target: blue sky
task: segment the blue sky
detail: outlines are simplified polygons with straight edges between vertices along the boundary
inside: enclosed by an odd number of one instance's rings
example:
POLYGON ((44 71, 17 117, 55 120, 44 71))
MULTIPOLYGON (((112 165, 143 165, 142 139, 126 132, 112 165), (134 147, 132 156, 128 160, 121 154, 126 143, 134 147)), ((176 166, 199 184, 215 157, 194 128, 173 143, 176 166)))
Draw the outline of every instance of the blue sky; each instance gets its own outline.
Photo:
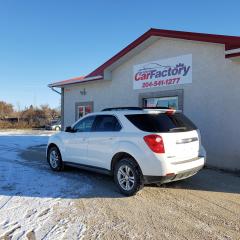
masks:
POLYGON ((90 0, 86 1, 76 0, 43 0, 39 1, 25 0, 8 0, 0 2, 0 99, 22 107, 32 105, 48 104, 53 107, 59 106, 60 102, 59 96, 46 87, 48 83, 86 74, 93 70, 136 38, 152 27, 156 28, 233 35, 240 35, 239 1, 204 1, 170 1, 150 0, 146 1, 128 0, 115 1, 109 0, 90 0))

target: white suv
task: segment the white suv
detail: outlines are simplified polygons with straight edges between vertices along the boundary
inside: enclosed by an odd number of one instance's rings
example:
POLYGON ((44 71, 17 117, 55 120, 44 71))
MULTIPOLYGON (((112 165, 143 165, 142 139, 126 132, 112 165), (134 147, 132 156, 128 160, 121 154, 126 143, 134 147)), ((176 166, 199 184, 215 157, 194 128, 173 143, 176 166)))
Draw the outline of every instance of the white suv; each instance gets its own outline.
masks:
POLYGON ((70 165, 85 169, 113 175, 116 183, 121 192, 127 195, 134 195, 144 184, 155 183, 164 183, 184 179, 196 174, 204 165, 206 153, 201 144, 201 140, 199 131, 195 125, 185 116, 181 113, 177 111, 169 109, 114 108, 106 109, 101 112, 93 113, 86 115, 70 127, 66 128, 65 132, 61 132, 50 137, 47 149, 47 158, 51 168, 56 171, 62 171, 64 165, 70 165))

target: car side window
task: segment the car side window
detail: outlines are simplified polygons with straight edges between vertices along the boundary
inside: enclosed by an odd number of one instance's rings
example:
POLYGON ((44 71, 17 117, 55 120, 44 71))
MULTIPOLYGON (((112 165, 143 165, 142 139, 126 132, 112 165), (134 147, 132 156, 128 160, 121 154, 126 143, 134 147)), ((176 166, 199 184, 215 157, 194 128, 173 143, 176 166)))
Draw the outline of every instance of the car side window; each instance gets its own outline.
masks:
POLYGON ((116 131, 120 131, 122 127, 121 126, 118 120, 115 116, 111 115, 100 115, 96 116, 96 121, 93 132, 94 131, 97 132, 116 131))
POLYGON ((74 132, 89 132, 93 129, 92 128, 95 118, 95 116, 91 116, 84 118, 85 119, 79 121, 74 127, 74 129, 73 127, 74 132))

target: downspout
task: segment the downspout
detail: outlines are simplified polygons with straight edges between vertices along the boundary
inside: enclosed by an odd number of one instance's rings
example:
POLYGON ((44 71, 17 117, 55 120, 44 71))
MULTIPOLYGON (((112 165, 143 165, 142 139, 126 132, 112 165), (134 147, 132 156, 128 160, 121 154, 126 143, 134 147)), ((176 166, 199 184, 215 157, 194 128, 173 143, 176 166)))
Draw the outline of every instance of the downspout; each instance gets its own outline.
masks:
POLYGON ((60 92, 55 89, 53 88, 55 87, 50 87, 52 91, 53 91, 61 95, 61 92, 60 92))
POLYGON ((50 86, 48 87, 52 89, 51 90, 61 95, 61 131, 64 131, 64 88, 61 88, 61 92, 60 92, 55 89, 53 88, 55 87, 50 86))

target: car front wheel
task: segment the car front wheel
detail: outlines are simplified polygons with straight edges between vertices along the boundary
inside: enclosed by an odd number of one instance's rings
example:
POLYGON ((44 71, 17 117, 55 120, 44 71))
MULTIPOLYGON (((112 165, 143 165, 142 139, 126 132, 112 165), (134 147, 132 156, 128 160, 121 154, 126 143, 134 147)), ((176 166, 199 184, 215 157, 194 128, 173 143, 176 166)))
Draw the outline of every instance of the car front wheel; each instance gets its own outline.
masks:
POLYGON ((60 171, 63 170, 63 164, 61 156, 59 149, 55 146, 54 146, 52 147, 48 150, 48 152, 47 159, 50 166, 52 170, 56 171, 60 171))
POLYGON ((131 196, 136 194, 143 186, 142 175, 139 167, 135 161, 131 158, 124 158, 119 161, 116 165, 116 166, 114 170, 114 179, 119 189, 124 195, 131 196))
POLYGON ((55 129, 55 131, 60 131, 60 127, 57 126, 55 129))

